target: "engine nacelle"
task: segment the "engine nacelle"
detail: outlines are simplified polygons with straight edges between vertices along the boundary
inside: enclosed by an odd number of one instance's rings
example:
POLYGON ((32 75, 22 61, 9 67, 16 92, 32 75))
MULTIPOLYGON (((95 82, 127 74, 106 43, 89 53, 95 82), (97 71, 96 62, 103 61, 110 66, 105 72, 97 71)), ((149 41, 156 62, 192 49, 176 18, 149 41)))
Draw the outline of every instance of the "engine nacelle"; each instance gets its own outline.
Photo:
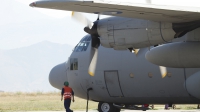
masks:
POLYGON ((172 23, 161 22, 157 22, 146 20, 128 18, 114 17, 109 17, 111 18, 107 18, 99 20, 97 30, 100 37, 100 41, 102 46, 109 48, 113 48, 116 50, 125 50, 128 48, 141 48, 159 44, 163 43, 170 40, 174 39, 175 32, 172 28, 172 23))
POLYGON ((176 43, 172 43, 159 46, 152 49, 146 53, 146 59, 150 62, 157 65, 161 66, 177 68, 200 68, 200 42, 178 42, 176 43))
POLYGON ((186 88, 189 93, 190 94, 195 97, 199 99, 200 99, 200 72, 198 72, 192 75, 187 79, 185 83, 186 83, 186 88))

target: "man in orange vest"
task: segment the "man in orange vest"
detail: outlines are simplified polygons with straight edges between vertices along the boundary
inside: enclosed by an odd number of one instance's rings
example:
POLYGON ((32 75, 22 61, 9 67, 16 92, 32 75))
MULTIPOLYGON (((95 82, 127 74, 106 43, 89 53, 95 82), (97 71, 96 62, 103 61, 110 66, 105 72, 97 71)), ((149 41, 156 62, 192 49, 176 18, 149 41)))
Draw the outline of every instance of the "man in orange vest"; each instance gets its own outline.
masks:
POLYGON ((62 102, 64 96, 64 106, 66 110, 66 112, 72 112, 74 111, 70 110, 71 98, 72 96, 72 100, 74 103, 74 93, 72 89, 72 88, 69 87, 69 83, 67 82, 68 81, 64 82, 64 87, 62 89, 61 96, 61 100, 62 102))

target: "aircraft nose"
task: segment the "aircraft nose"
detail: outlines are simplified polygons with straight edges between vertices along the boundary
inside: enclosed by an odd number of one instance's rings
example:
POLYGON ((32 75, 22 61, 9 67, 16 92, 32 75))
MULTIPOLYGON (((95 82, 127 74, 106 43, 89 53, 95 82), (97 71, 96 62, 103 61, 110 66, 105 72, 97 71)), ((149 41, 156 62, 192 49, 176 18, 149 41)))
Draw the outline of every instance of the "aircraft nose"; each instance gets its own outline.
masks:
POLYGON ((49 83, 54 87, 61 90, 64 85, 64 82, 67 81, 67 73, 66 62, 64 63, 62 63, 52 68, 51 72, 50 70, 49 79, 49 83))

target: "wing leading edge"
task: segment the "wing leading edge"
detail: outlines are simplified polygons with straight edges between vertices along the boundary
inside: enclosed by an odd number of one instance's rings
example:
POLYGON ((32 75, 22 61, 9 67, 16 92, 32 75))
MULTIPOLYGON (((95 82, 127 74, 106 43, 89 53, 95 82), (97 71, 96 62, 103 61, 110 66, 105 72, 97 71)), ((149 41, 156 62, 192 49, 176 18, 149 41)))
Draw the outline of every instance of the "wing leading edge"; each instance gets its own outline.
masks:
POLYGON ((196 7, 169 6, 165 6, 149 4, 140 4, 132 3, 114 2, 96 1, 72 0, 45 0, 41 1, 37 1, 29 5, 35 7, 54 9, 63 10, 82 12, 91 13, 99 13, 105 15, 118 16, 132 18, 137 18, 149 20, 158 21, 162 21, 176 23, 188 22, 193 21, 200 20, 200 8, 196 7))

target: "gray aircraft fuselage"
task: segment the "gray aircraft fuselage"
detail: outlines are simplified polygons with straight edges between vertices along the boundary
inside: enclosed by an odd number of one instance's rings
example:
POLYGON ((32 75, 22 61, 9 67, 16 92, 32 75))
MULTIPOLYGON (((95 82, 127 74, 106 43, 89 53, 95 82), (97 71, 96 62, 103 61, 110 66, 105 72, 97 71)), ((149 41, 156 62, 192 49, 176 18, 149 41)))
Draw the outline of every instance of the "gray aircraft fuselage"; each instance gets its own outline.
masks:
POLYGON ((187 78, 200 70, 198 67, 193 69, 189 68, 167 68, 168 74, 162 79, 159 66, 153 64, 149 62, 145 59, 145 53, 150 49, 146 48, 141 49, 141 52, 137 56, 133 53, 127 50, 120 51, 114 50, 111 48, 105 48, 101 46, 98 49, 98 56, 96 69, 95 76, 90 76, 88 73, 88 69, 90 62, 91 46, 88 42, 88 48, 84 51, 79 51, 75 49, 72 53, 67 62, 59 65, 57 67, 64 65, 66 70, 61 74, 67 75, 59 79, 59 84, 55 85, 52 83, 51 79, 53 79, 51 76, 55 67, 51 71, 49 79, 51 84, 56 88, 61 89, 64 81, 69 81, 70 87, 72 87, 75 93, 75 95, 81 98, 87 99, 87 89, 92 88, 93 90, 89 92, 90 94, 90 100, 101 102, 107 102, 127 104, 165 104, 169 103, 176 104, 196 104, 200 103, 200 99, 198 99, 190 95, 185 87, 185 82, 187 78))

